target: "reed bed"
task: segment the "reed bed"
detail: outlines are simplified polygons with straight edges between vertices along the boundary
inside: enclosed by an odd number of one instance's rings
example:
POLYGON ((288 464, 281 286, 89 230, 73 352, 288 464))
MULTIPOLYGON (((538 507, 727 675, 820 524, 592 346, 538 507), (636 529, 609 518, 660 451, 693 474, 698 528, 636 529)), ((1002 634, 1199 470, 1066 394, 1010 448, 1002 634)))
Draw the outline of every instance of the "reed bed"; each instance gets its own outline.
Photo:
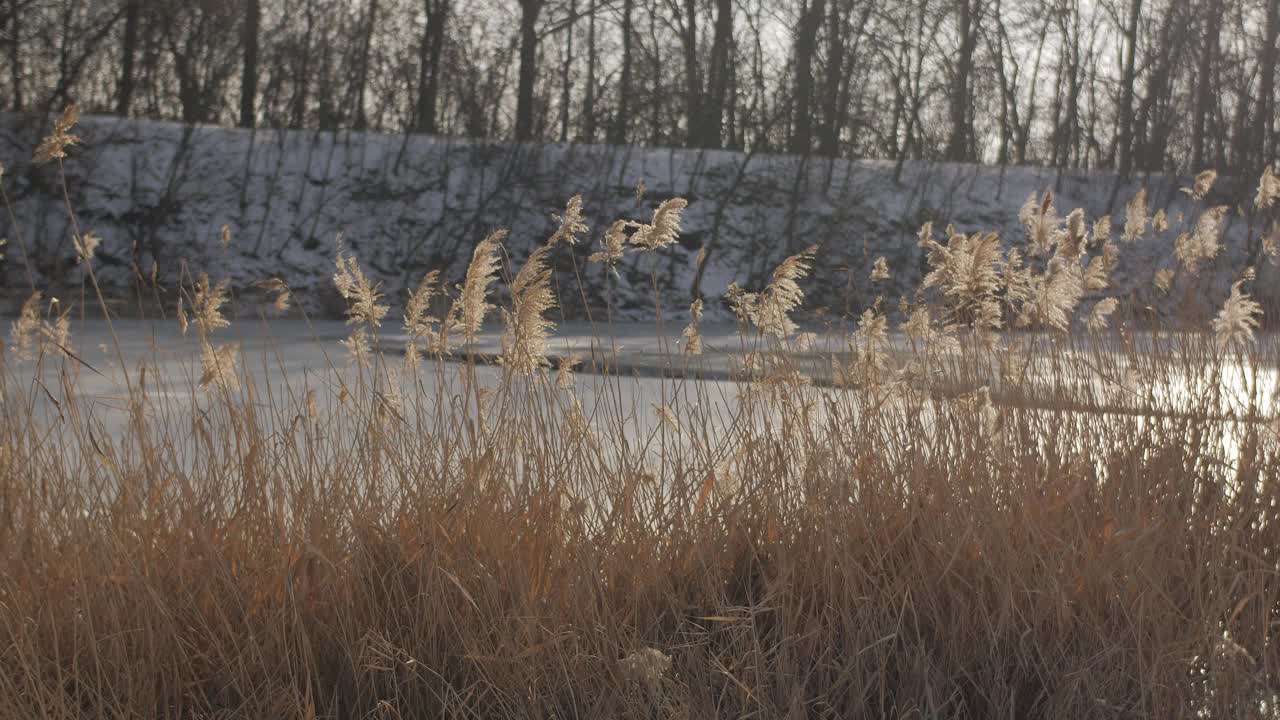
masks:
MULTIPOLYGON (((1275 340, 1255 336, 1263 311, 1251 297, 1253 271, 1217 292, 1217 313, 1179 325, 1105 289, 1124 245, 1166 219, 1135 197, 1122 230, 1076 211, 1060 218, 1048 193, 1031 197, 1023 211, 1026 239, 921 229, 931 271, 915 299, 869 308, 838 341, 802 332, 804 277, 822 248, 810 248, 782 263, 766 288, 728 290, 742 332, 733 402, 674 374, 654 409, 623 400, 626 379, 593 358, 548 358, 556 300, 553 255, 590 238, 578 197, 569 201, 555 234, 520 264, 506 258, 503 231, 482 240, 458 288, 433 273, 405 300, 402 323, 352 255, 341 255, 333 280, 349 307, 350 337, 325 371, 307 379, 255 380, 226 331, 227 284, 186 274, 174 319, 200 342, 186 387, 169 387, 152 360, 118 357, 114 370, 91 367, 76 350, 66 307, 33 291, 14 324, 0 383, 0 716, 67 718, 437 718, 1276 717, 1280 677, 1280 435, 1274 386, 1275 340), (115 371, 120 397, 108 411, 79 391, 82 377, 115 371), (503 331, 498 364, 489 366, 473 344, 488 324, 503 331), (103 411, 128 417, 118 432, 104 430, 103 411), (508 285, 510 301, 491 307, 494 286, 508 285), (173 402, 174 390, 195 396, 191 407, 173 402), (590 370, 597 392, 578 393, 590 370)), ((684 200, 672 199, 641 220, 621 220, 606 231, 590 261, 611 266, 674 243, 684 200)), ((1216 260, 1221 208, 1205 208, 1175 244, 1179 277, 1153 276, 1153 284, 1176 287, 1216 260)), ((700 298, 668 359, 675 368, 704 362, 700 298)), ((36 158, 61 164, 74 141, 74 112, 63 116, 36 158)), ((76 244, 90 299, 112 321, 93 279, 95 238, 76 226, 76 244)), ((1269 169, 1252 204, 1262 214, 1280 191, 1269 169)), ((292 300, 285 285, 265 278, 263 288, 280 311, 292 300)), ((865 281, 880 282, 893 270, 882 258, 865 281)), ((1189 191, 1204 197, 1214 179, 1203 174, 1189 191)))

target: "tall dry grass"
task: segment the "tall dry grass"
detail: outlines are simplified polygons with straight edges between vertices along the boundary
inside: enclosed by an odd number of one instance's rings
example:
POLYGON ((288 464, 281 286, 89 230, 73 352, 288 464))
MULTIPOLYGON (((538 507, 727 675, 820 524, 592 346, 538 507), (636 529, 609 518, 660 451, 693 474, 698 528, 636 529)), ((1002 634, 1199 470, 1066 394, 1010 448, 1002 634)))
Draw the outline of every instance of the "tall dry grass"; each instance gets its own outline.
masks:
MULTIPOLYGON (((1250 299, 1252 272, 1219 293, 1224 309, 1199 331, 1168 331, 1127 297, 1098 300, 1121 253, 1107 222, 1059 216, 1049 194, 1033 196, 1022 212, 1027 240, 922 229, 931 270, 916 301, 867 309, 845 337, 806 335, 795 325, 807 270, 821 248, 787 259, 766 289, 730 291, 741 325, 737 396, 725 399, 705 384, 669 378, 653 425, 624 396, 627 379, 604 370, 596 393, 577 393, 571 360, 548 372, 554 286, 548 258, 586 233, 577 197, 549 242, 518 268, 503 260, 502 232, 478 244, 471 269, 455 291, 430 275, 406 304, 404 361, 384 326, 390 307, 353 257, 342 255, 334 280, 350 307, 352 364, 335 355, 325 376, 256 381, 225 334, 226 285, 199 275, 185 281, 178 318, 193 325, 202 351, 184 388, 159 371, 155 358, 120 358, 122 430, 108 433, 80 381, 92 369, 76 351, 63 312, 34 294, 15 323, 0 382, 0 717, 476 717, 816 717, 1274 717, 1280 684, 1280 430, 1265 382, 1276 344, 1253 336, 1261 309, 1250 299), (503 362, 494 373, 476 346, 500 275, 513 283, 511 307, 501 308, 503 362), (198 398, 190 409, 170 399, 185 392, 198 398)), ((684 201, 666 201, 649 222, 615 222, 594 260, 611 266, 674 241, 684 201)), ((1216 259, 1216 209, 1186 223, 1177 273, 1189 277, 1216 259)), ((681 342, 666 363, 687 368, 707 357, 697 302, 681 342)), ((1144 197, 1129 204, 1121 243, 1152 231, 1144 197)), ((74 114, 40 147, 43 160, 64 162, 74 114)), ((1266 209, 1280 189, 1268 170, 1254 204, 1266 209)), ((78 239, 86 279, 92 279, 93 251, 78 239)))

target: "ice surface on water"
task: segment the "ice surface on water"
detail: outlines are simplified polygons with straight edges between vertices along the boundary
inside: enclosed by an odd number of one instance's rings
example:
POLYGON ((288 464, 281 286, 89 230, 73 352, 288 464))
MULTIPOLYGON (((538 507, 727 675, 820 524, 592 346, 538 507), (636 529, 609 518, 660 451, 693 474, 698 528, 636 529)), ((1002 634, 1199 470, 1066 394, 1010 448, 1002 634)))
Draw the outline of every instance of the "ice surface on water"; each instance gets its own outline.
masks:
MULTIPOLYGON (((620 412, 635 423, 632 430, 642 435, 658 428, 657 406, 701 406, 701 410, 730 415, 737 410, 740 385, 735 379, 745 351, 753 349, 751 338, 742 338, 733 324, 704 325, 705 355, 685 356, 678 345, 680 326, 674 323, 659 332, 652 323, 587 324, 572 323, 560 328, 548 345, 551 354, 580 357, 573 394, 587 410, 607 401, 609 412, 620 412)), ((213 343, 240 343, 240 364, 260 394, 303 396, 311 389, 320 404, 337 402, 343 382, 354 386, 356 374, 341 342, 350 328, 341 322, 286 319, 259 321, 243 319, 216 333, 213 343)), ((121 351, 136 383, 142 364, 149 398, 163 397, 169 410, 186 409, 207 396, 198 386, 200 346, 194 332, 184 337, 173 322, 115 321, 121 351)), ((87 364, 76 371, 77 392, 91 403, 105 429, 119 431, 127 420, 127 391, 111 335, 101 321, 88 320, 72 329, 77 354, 87 364)), ((1230 361, 1212 387, 1221 393, 1220 410, 1224 416, 1272 415, 1280 387, 1280 374, 1274 366, 1259 368, 1255 374, 1230 361)), ((401 376, 401 396, 431 405, 439 394, 458 394, 465 364, 427 361, 414 377, 401 376)), ((1178 411, 1206 392, 1206 379, 1176 374, 1149 384, 1156 405, 1163 411, 1178 411)), ((824 353, 846 351, 847 345, 836 335, 819 335, 815 354, 801 360, 817 370, 829 364, 824 353)), ((490 358, 498 353, 500 331, 491 328, 472 348, 479 358, 490 358)), ((380 337, 389 365, 399 367, 402 338, 391 331, 380 337)), ((476 371, 482 385, 493 388, 500 380, 501 370, 483 362, 476 371)), ((1080 382, 1094 385, 1095 396, 1105 400, 1112 389, 1087 369, 1080 373, 1080 382)), ((11 371, 23 381, 34 375, 34 364, 9 361, 11 371)), ((48 387, 55 387, 57 363, 45 361, 43 371, 48 387)), ((817 392, 838 393, 838 389, 827 387, 821 373, 815 373, 817 392)), ((57 414, 43 394, 36 394, 48 413, 57 414)), ((999 380, 993 378, 997 402, 1001 398, 999 380)), ((1036 359, 1050 373, 1047 356, 1036 359)), ((553 393, 565 402, 570 395, 553 393)), ((465 359, 462 350, 454 358, 465 359)))

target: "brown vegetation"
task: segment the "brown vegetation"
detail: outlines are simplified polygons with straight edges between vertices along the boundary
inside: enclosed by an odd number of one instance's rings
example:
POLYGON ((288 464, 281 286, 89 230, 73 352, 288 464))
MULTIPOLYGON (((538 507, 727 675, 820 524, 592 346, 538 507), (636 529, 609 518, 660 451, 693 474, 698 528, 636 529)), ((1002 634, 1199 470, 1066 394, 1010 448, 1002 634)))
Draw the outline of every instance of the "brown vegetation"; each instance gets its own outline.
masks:
MULTIPOLYGON (((894 344, 885 307, 869 308, 842 347, 811 350, 792 319, 815 248, 789 259, 759 292, 735 291, 747 362, 734 403, 678 378, 650 426, 620 399, 626 378, 606 375, 590 397, 544 370, 550 288, 545 246, 515 276, 499 379, 490 383, 472 350, 501 263, 501 233, 480 242, 463 286, 452 292, 429 276, 405 313, 410 362, 401 370, 378 331, 388 309, 353 257, 343 256, 334 278, 349 306, 356 366, 307 381, 286 377, 264 386, 238 370, 235 348, 212 337, 225 323, 222 285, 200 276, 183 293, 208 356, 191 411, 175 405, 146 358, 125 366, 124 431, 109 435, 77 384, 87 368, 36 294, 13 329, 29 361, 8 352, 0 379, 0 712, 3 717, 685 717, 1259 717, 1275 711, 1280 653, 1275 637, 1280 606, 1280 428, 1265 383, 1275 343, 1253 338, 1258 312, 1245 275, 1232 289, 1212 332, 1134 332, 1137 309, 1116 298, 1096 309, 1097 260, 1114 251, 1082 218, 1058 220, 1047 194, 1029 204, 1032 255, 1006 251, 992 235, 921 232, 932 269, 894 344), (831 367, 821 384, 805 357, 831 367)), ((600 261, 616 263, 674 240, 683 203, 667 201, 649 224, 614 225, 600 261)), ((699 302, 684 340, 702 345, 699 302)), ((561 240, 582 234, 571 203, 561 240)), ((706 357, 689 351, 668 358, 674 367, 706 357)))

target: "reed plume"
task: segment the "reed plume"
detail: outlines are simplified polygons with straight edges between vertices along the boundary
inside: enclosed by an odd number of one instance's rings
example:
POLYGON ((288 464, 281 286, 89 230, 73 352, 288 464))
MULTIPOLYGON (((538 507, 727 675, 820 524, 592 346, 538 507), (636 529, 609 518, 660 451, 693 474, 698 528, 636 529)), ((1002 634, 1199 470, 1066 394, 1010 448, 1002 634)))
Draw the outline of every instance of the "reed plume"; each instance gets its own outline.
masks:
POLYGON ((616 265, 624 256, 625 249, 627 221, 623 220, 617 220, 607 229, 602 240, 603 250, 594 253, 589 256, 588 262, 597 262, 604 263, 616 275, 616 265))
POLYGON ((797 282, 806 276, 817 250, 817 246, 811 246, 803 251, 787 258, 774 270, 769 283, 761 293, 744 292, 736 283, 731 283, 726 294, 730 304, 740 319, 749 320, 763 334, 772 336, 781 340, 785 339, 795 331, 797 327, 789 314, 802 303, 804 295, 797 282))
POLYGON ((690 321, 682 331, 682 339, 684 346, 684 353, 692 355, 701 355, 703 351, 703 342, 699 327, 703 312, 703 303, 702 299, 695 299, 690 306, 690 321))
POLYGON ((1118 301, 1114 298, 1105 298, 1094 305, 1087 321, 1087 328, 1096 332, 1107 328, 1109 316, 1113 314, 1118 307, 1118 301))
POLYGON ((1280 196, 1280 178, 1274 174, 1272 164, 1268 163, 1264 168, 1258 186, 1254 201, 1255 206, 1259 209, 1266 209, 1272 207, 1280 196))
POLYGON ((547 366, 546 349, 547 337, 554 324, 545 317, 545 313, 556 306, 555 297, 550 284, 551 273, 546 261, 552 247, 544 245, 534 250, 512 282, 511 291, 512 309, 504 312, 505 331, 501 339, 501 358, 503 365, 517 374, 529 375, 547 366))
POLYGON ((429 313, 430 304, 438 286, 439 272, 433 270, 425 275, 407 300, 404 313, 404 329, 407 336, 405 351, 405 364, 407 369, 412 370, 418 366, 421 356, 420 344, 423 338, 432 334, 435 320, 429 313))
POLYGON ((40 334, 42 321, 40 308, 43 302, 43 297, 41 292, 37 290, 30 295, 22 305, 18 316, 11 325, 10 336, 12 348, 20 359, 28 359, 31 355, 32 349, 38 341, 40 334))
POLYGON ((487 294, 489 286, 496 277, 498 266, 498 253, 502 242, 509 233, 504 228, 491 233, 476 246, 463 283, 461 294, 456 302, 460 303, 459 315, 461 328, 468 343, 473 342, 480 332, 485 317, 490 307, 487 301, 487 294))
POLYGON ((1093 226, 1093 238, 1095 243, 1106 243, 1110 241, 1112 233, 1112 217, 1108 214, 1100 217, 1096 220, 1093 226))
POLYGON ((1023 324, 1039 323, 1061 332, 1069 331, 1072 315, 1084 292, 1083 273, 1078 265, 1059 257, 1050 260, 1044 274, 1034 278, 1031 300, 1023 306, 1021 318, 1023 324))
POLYGON ((583 362, 577 354, 568 354, 558 358, 556 368, 556 386, 560 389, 573 389, 575 385, 574 379, 575 377, 574 369, 583 362))
POLYGON ((208 342, 201 340, 201 358, 202 374, 199 380, 200 386, 206 388, 219 388, 226 391, 231 391, 239 388, 239 378, 236 371, 239 348, 237 343, 222 344, 215 346, 208 342))
POLYGON ((1125 224, 1122 239, 1127 242, 1133 242, 1142 237, 1145 232, 1148 221, 1148 209, 1146 201, 1146 188, 1141 188, 1126 205, 1125 214, 1125 224))
POLYGON ((66 149, 71 146, 79 144, 81 138, 71 133, 79 118, 79 110, 76 104, 72 103, 65 107, 60 117, 55 121, 52 133, 44 138, 35 149, 33 156, 33 161, 38 164, 66 158, 66 149))
POLYGON ((571 245, 576 244, 578 235, 590 230, 583 220, 582 211, 582 196, 579 194, 572 197, 568 202, 563 216, 552 216, 558 223, 558 227, 546 244, 553 247, 561 242, 571 245))
POLYGON ((77 262, 88 262, 94 257, 101 242, 100 237, 91 231, 87 231, 73 237, 73 243, 77 258, 77 262))
POLYGON ((1175 256, 1185 269, 1192 274, 1196 273, 1203 261, 1216 257, 1220 250, 1221 223, 1230 209, 1226 206, 1217 206, 1202 212, 1193 231, 1181 234, 1175 242, 1175 256))
POLYGON ((273 312, 278 315, 286 313, 290 307, 292 297, 292 293, 289 287, 282 279, 274 277, 259 281, 255 285, 273 297, 271 305, 273 312))
POLYGON ((969 325, 981 329, 995 329, 1001 326, 1001 315, 997 295, 1002 286, 1001 267, 1001 249, 998 235, 994 233, 976 233, 966 236, 949 227, 947 245, 929 239, 927 261, 930 269, 922 283, 922 289, 939 288, 948 302, 951 316, 949 322, 960 325, 969 325))
POLYGON ((887 260, 884 256, 878 256, 874 262, 870 277, 873 282, 881 282, 889 279, 891 275, 887 260))
MULTIPOLYGON (((223 316, 221 308, 227 301, 229 281, 224 279, 212 285, 207 274, 202 272, 198 277, 194 290, 192 301, 192 318, 202 335, 208 335, 216 329, 230 326, 230 322, 223 316)), ((185 315, 179 307, 180 322, 185 322, 185 315)))
POLYGON ((30 295, 21 306, 18 316, 11 325, 10 331, 11 349, 19 360, 30 360, 37 352, 41 354, 52 352, 66 356, 70 356, 70 308, 63 308, 56 297, 50 299, 47 319, 42 313, 43 295, 38 289, 30 295))
POLYGON ((1234 345, 1242 345, 1252 341, 1259 324, 1258 318, 1262 315, 1262 309, 1259 303, 1241 290, 1244 280, 1233 282, 1230 294, 1218 314, 1212 322, 1212 327, 1219 347, 1224 348, 1234 345))
POLYGON ((1160 209, 1151 217, 1151 225, 1153 232, 1161 234, 1167 231, 1169 226, 1169 219, 1166 209, 1160 209))
POLYGON ((379 285, 371 282, 361 269, 356 258, 340 251, 335 259, 336 270, 333 281, 343 299, 347 301, 347 324, 362 324, 372 329, 379 327, 389 310, 389 306, 379 302, 382 298, 379 285))
POLYGON ((1217 172, 1212 169, 1207 169, 1199 173, 1195 178, 1191 187, 1187 188, 1183 188, 1180 190, 1197 200, 1203 200, 1212 188, 1217 178, 1217 172))
POLYGON ((1019 212, 1019 219, 1025 229, 1036 254, 1043 255, 1048 254, 1054 242, 1061 221, 1053 205, 1053 193, 1047 190, 1042 196, 1038 196, 1033 192, 1025 202, 1019 212))
POLYGON ((651 223, 638 225, 630 238, 630 242, 642 252, 665 248, 675 242, 679 234, 682 211, 688 207, 687 199, 676 197, 662 201, 655 211, 651 223))
POLYGON ((1112 273, 1118 261, 1119 247, 1110 242, 1105 242, 1101 253, 1091 258, 1085 270, 1083 278, 1083 285, 1085 290, 1092 292, 1104 290, 1109 286, 1112 273))
POLYGON ((1065 228, 1054 232, 1054 241, 1057 255, 1069 261, 1076 261, 1084 251, 1088 238, 1088 232, 1083 209, 1076 208, 1067 216, 1065 228))

